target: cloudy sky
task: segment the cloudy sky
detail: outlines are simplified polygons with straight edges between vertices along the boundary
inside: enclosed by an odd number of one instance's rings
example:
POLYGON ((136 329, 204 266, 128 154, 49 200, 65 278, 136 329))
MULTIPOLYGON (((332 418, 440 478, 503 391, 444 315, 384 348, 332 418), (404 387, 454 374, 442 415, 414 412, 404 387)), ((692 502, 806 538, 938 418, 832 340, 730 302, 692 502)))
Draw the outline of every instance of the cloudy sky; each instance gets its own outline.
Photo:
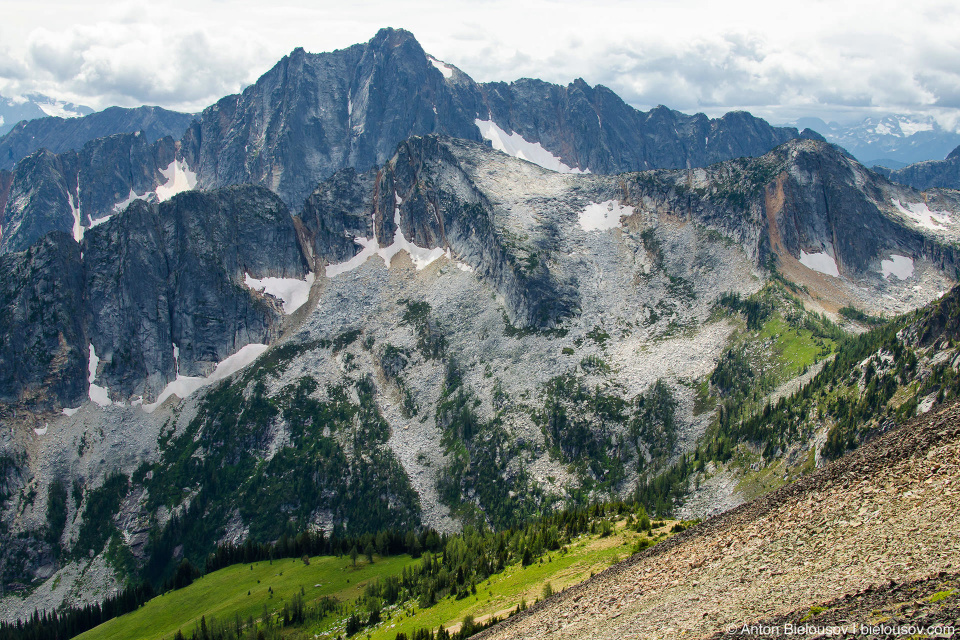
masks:
POLYGON ((0 94, 7 96, 34 90, 93 106, 154 104, 194 112, 250 83, 298 45, 314 53, 368 41, 382 25, 410 29, 429 53, 456 65, 479 81, 537 77, 562 84, 580 76, 591 84, 604 84, 642 110, 661 104, 684 111, 716 114, 743 108, 777 123, 807 115, 849 122, 871 114, 893 112, 935 115, 947 125, 960 120, 960 4, 953 0, 738 1, 672 0, 490 0, 450 1, 204 0, 153 2, 0 0, 0 94))

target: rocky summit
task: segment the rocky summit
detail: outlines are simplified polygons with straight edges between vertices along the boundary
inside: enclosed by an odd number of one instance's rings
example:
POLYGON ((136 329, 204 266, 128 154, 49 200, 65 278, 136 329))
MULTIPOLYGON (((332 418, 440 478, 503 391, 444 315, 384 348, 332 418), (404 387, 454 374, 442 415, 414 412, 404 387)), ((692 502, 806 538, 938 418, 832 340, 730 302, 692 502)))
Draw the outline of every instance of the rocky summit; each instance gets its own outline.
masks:
MULTIPOLYGON (((399 143, 410 136, 441 134, 468 140, 487 140, 495 147, 562 170, 601 173, 700 166, 737 157, 763 154, 784 141, 801 136, 796 129, 774 127, 746 113, 732 113, 713 121, 703 115, 689 116, 661 106, 647 113, 636 110, 604 86, 591 87, 580 79, 565 87, 528 79, 509 83, 477 83, 460 70, 428 55, 409 32, 384 28, 368 43, 329 53, 310 54, 298 48, 240 94, 224 98, 203 112, 199 180, 204 188, 251 181, 276 191, 291 208, 299 207, 316 184, 346 166, 365 171, 390 159, 399 143)), ((823 139, 808 131, 802 135, 823 139)))

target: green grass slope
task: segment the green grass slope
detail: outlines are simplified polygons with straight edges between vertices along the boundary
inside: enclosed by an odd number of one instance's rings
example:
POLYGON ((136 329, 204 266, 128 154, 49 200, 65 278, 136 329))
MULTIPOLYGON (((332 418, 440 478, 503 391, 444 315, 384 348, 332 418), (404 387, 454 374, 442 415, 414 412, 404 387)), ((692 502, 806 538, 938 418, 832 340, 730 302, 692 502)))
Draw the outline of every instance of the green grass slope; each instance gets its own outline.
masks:
POLYGON ((231 566, 204 576, 185 588, 167 593, 151 600, 138 610, 107 622, 79 636, 82 640, 158 640, 172 637, 179 630, 188 635, 203 617, 232 623, 238 616, 245 623, 251 616, 255 621, 263 617, 264 607, 271 614, 303 590, 305 603, 320 601, 323 596, 332 596, 341 601, 351 601, 361 594, 365 585, 373 578, 395 575, 414 562, 408 555, 387 558, 370 563, 359 559, 355 569, 350 558, 323 557, 311 558, 308 566, 298 559, 284 559, 231 566))
POLYGON ((345 637, 346 620, 355 613, 366 623, 373 608, 381 612, 381 622, 361 628, 356 637, 392 640, 401 632, 410 637, 416 629, 436 629, 442 626, 455 633, 466 616, 481 624, 494 616, 502 618, 543 596, 545 587, 556 592, 581 582, 641 548, 670 537, 674 521, 657 522, 650 532, 638 531, 632 516, 622 515, 599 521, 594 533, 581 534, 559 550, 547 553, 527 566, 518 561, 476 586, 476 593, 465 598, 445 597, 432 606, 423 607, 412 597, 382 609, 378 600, 367 595, 368 587, 391 576, 398 576, 421 561, 406 555, 380 559, 370 563, 360 557, 355 568, 350 558, 312 557, 308 565, 296 558, 235 565, 205 575, 186 587, 154 598, 136 611, 110 621, 77 637, 86 640, 171 640, 180 631, 189 639, 204 618, 211 630, 224 625, 234 628, 239 622, 242 637, 258 638, 258 632, 266 631, 269 638, 345 637), (307 609, 326 598, 334 598, 340 605, 322 619, 285 627, 279 623, 284 605, 295 601, 299 595, 307 609))

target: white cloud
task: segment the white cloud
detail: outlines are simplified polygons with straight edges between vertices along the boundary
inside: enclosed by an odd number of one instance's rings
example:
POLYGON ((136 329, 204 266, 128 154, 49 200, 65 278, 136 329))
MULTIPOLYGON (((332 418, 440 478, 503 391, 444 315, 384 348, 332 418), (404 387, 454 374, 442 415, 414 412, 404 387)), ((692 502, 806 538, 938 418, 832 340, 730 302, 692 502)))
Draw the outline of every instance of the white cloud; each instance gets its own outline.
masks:
POLYGON ((497 0, 328 3, 299 0, 268 4, 253 0, 115 4, 100 0, 77 3, 39 0, 6 13, 0 39, 0 92, 36 90, 92 105, 154 103, 176 108, 198 109, 254 80, 294 47, 323 52, 368 40, 382 25, 411 29, 429 53, 464 70, 479 81, 536 77, 565 84, 580 76, 591 84, 605 84, 640 109, 662 104, 689 112, 702 110, 713 116, 739 107, 778 121, 805 115, 852 119, 883 110, 934 114, 949 120, 960 105, 960 48, 954 36, 960 26, 960 6, 937 0, 919 0, 906 5, 897 0, 808 1, 779 6, 755 0, 721 3, 692 0, 680 3, 668 0, 575 2, 571 0, 497 0))

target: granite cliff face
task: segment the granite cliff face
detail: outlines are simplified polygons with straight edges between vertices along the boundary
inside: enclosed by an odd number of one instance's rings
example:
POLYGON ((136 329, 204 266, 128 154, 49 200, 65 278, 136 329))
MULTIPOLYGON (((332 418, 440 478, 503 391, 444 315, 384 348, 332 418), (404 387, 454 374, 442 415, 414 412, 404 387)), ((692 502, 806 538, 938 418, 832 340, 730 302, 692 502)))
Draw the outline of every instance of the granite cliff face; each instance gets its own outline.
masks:
POLYGON ((764 121, 744 112, 731 112, 719 119, 709 119, 704 114, 688 115, 660 106, 648 112, 639 111, 628 105, 612 91, 602 86, 591 87, 580 78, 566 87, 530 79, 523 79, 510 83, 496 82, 481 84, 482 104, 478 105, 478 119, 494 121, 503 131, 517 133, 526 140, 538 142, 568 165, 597 173, 618 173, 651 169, 702 167, 732 158, 761 155, 786 141, 797 137, 823 139, 809 129, 799 134, 796 129, 770 126, 764 121))
POLYGON ((921 190, 936 188, 960 189, 960 146, 948 154, 944 160, 918 162, 896 170, 892 170, 882 167, 875 167, 874 170, 884 175, 891 180, 921 190))
POLYGON ((253 292, 244 283, 245 277, 304 278, 307 272, 290 214, 276 196, 261 188, 245 185, 205 193, 189 192, 162 204, 135 201, 119 216, 87 232, 79 245, 65 232, 50 233, 25 252, 7 254, 3 259, 4 288, 1 319, 4 341, 0 362, 4 375, 0 389, 4 402, 44 406, 77 406, 93 383, 108 390, 108 397, 125 400, 142 396, 148 403, 176 376, 208 376, 217 364, 247 344, 271 342, 277 335, 284 308, 274 299, 253 292))
POLYGON ((244 283, 245 274, 252 277, 303 278, 307 272, 288 210, 272 193, 260 188, 245 185, 204 193, 188 192, 158 205, 141 201, 134 202, 117 220, 100 226, 85 235, 83 244, 89 322, 87 331, 101 364, 96 379, 122 399, 142 395, 148 401, 177 376, 208 376, 217 364, 247 344, 271 342, 277 336, 283 309, 273 300, 254 294, 244 283))
POLYGON ((783 169, 776 178, 765 186, 764 195, 770 247, 776 253, 802 258, 801 252, 808 254, 825 253, 833 259, 840 274, 881 273, 883 260, 895 255, 932 260, 942 270, 949 272, 956 267, 958 256, 953 244, 957 236, 957 222, 951 217, 960 202, 960 195, 949 191, 935 191, 925 194, 890 183, 861 165, 835 147, 820 143, 786 145, 770 155, 782 159, 783 169), (934 231, 943 231, 943 236, 937 241, 934 231))
POLYGON ((93 140, 117 134, 141 132, 150 144, 168 135, 178 141, 194 119, 194 115, 171 111, 157 107, 143 106, 135 108, 111 107, 99 112, 76 118, 44 117, 19 122, 0 139, 0 169, 12 170, 17 162, 38 150, 45 149, 54 153, 62 153, 66 151, 79 151, 84 145, 93 140))
POLYGON ((202 141, 199 171, 203 188, 243 182, 259 183, 278 193, 290 207, 299 207, 318 181, 347 166, 364 171, 389 159, 399 142, 414 134, 441 133, 479 141, 479 133, 473 123, 474 113, 458 103, 456 94, 409 33, 386 29, 367 44, 324 54, 309 54, 297 48, 241 94, 225 97, 202 113, 202 141))
POLYGON ((53 232, 23 252, 0 256, 0 271, 3 275, 0 295, 0 402, 36 405, 77 406, 86 395, 86 375, 87 359, 85 322, 84 275, 79 246, 65 233, 53 232))

